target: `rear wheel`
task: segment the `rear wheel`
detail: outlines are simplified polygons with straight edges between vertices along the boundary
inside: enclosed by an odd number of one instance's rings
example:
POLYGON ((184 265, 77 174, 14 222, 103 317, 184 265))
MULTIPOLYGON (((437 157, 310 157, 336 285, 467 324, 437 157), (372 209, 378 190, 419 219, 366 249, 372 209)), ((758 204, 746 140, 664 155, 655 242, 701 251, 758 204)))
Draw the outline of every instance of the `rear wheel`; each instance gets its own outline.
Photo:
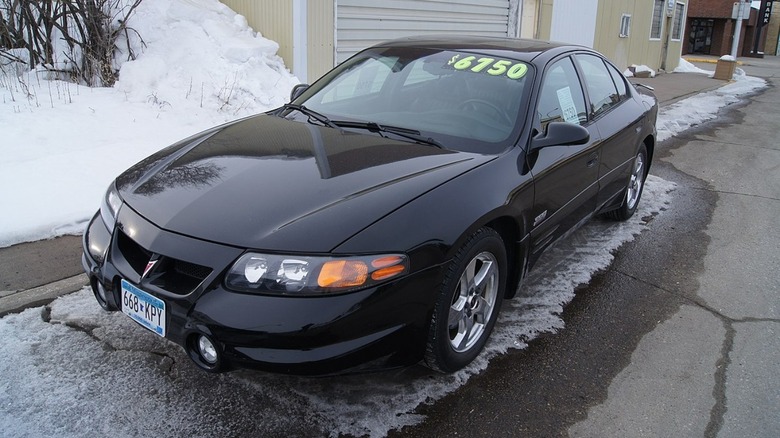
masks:
POLYGON ((482 228, 476 232, 456 254, 441 286, 431 321, 425 358, 426 365, 435 370, 443 372, 454 372, 468 365, 482 350, 495 324, 504 295, 507 268, 506 253, 503 242, 497 232, 489 228, 482 228))
POLYGON ((642 193, 647 173, 647 147, 643 144, 640 146, 634 161, 629 180, 624 195, 623 202, 620 208, 606 213, 607 217, 615 220, 624 221, 632 217, 637 209, 642 193))

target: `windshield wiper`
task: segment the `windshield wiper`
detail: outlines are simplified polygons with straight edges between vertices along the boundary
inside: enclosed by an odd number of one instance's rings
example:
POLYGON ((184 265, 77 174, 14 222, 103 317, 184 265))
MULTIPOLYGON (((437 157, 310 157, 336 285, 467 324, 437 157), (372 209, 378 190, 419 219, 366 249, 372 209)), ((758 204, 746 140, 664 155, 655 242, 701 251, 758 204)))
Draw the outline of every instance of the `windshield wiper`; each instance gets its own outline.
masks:
POLYGON ((283 109, 289 109, 297 111, 305 115, 315 119, 324 125, 331 128, 337 129, 340 127, 334 123, 326 116, 318 112, 308 108, 303 105, 288 103, 283 106, 283 109))
POLYGON ((382 133, 390 133, 413 141, 438 147, 443 149, 444 147, 440 142, 430 137, 423 136, 420 131, 408 128, 387 125, 383 125, 373 122, 341 121, 332 121, 337 127, 363 129, 377 133, 385 137, 382 133))

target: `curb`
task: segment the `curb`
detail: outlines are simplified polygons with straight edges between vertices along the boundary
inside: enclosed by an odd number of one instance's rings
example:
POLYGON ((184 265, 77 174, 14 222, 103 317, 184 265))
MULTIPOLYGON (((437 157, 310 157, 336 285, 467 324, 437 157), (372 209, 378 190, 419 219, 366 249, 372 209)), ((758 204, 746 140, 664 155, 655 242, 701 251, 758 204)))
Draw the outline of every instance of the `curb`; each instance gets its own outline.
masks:
POLYGON ((40 306, 46 304, 63 295, 77 291, 88 285, 88 278, 84 273, 34 288, 0 297, 0 318, 12 313, 19 313, 27 308, 40 306))
POLYGON ((715 85, 711 87, 692 92, 669 99, 663 102, 659 102, 659 109, 672 105, 680 101, 695 95, 715 90, 727 85, 734 81, 726 81, 720 85, 715 85))
MULTIPOLYGON (((682 57, 687 61, 692 63, 696 62, 701 63, 705 63, 716 64, 718 60, 718 58, 704 58, 686 57, 682 57)), ((745 64, 741 61, 737 60, 736 63, 738 65, 743 65, 745 64)))

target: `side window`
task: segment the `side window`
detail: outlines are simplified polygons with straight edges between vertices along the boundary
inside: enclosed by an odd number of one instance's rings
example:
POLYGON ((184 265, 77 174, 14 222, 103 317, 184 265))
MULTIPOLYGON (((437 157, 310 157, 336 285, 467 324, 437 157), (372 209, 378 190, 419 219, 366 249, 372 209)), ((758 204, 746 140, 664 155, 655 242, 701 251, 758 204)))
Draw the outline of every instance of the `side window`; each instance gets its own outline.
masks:
POLYGON ((625 76, 618 71, 611 65, 607 64, 607 68, 613 80, 618 92, 619 99, 624 100, 627 96, 627 88, 625 80, 625 76))
POLYGON ((607 111, 620 101, 617 89, 605 64, 601 58, 591 55, 580 54, 575 55, 584 73, 584 77, 590 100, 591 109, 595 117, 607 111))
POLYGON ((571 59, 567 57, 555 62, 546 70, 540 93, 537 111, 542 128, 544 129, 548 123, 555 121, 574 123, 581 125, 587 122, 586 106, 579 80, 571 59))

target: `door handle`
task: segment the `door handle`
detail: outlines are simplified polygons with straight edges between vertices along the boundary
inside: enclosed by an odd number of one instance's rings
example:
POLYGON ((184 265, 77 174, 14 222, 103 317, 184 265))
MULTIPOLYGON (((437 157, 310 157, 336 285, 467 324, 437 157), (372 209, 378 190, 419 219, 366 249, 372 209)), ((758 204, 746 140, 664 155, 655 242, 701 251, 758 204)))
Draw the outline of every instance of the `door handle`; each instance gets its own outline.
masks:
POLYGON ((592 153, 592 154, 588 156, 587 167, 590 168, 594 166, 598 163, 598 153, 592 153))

